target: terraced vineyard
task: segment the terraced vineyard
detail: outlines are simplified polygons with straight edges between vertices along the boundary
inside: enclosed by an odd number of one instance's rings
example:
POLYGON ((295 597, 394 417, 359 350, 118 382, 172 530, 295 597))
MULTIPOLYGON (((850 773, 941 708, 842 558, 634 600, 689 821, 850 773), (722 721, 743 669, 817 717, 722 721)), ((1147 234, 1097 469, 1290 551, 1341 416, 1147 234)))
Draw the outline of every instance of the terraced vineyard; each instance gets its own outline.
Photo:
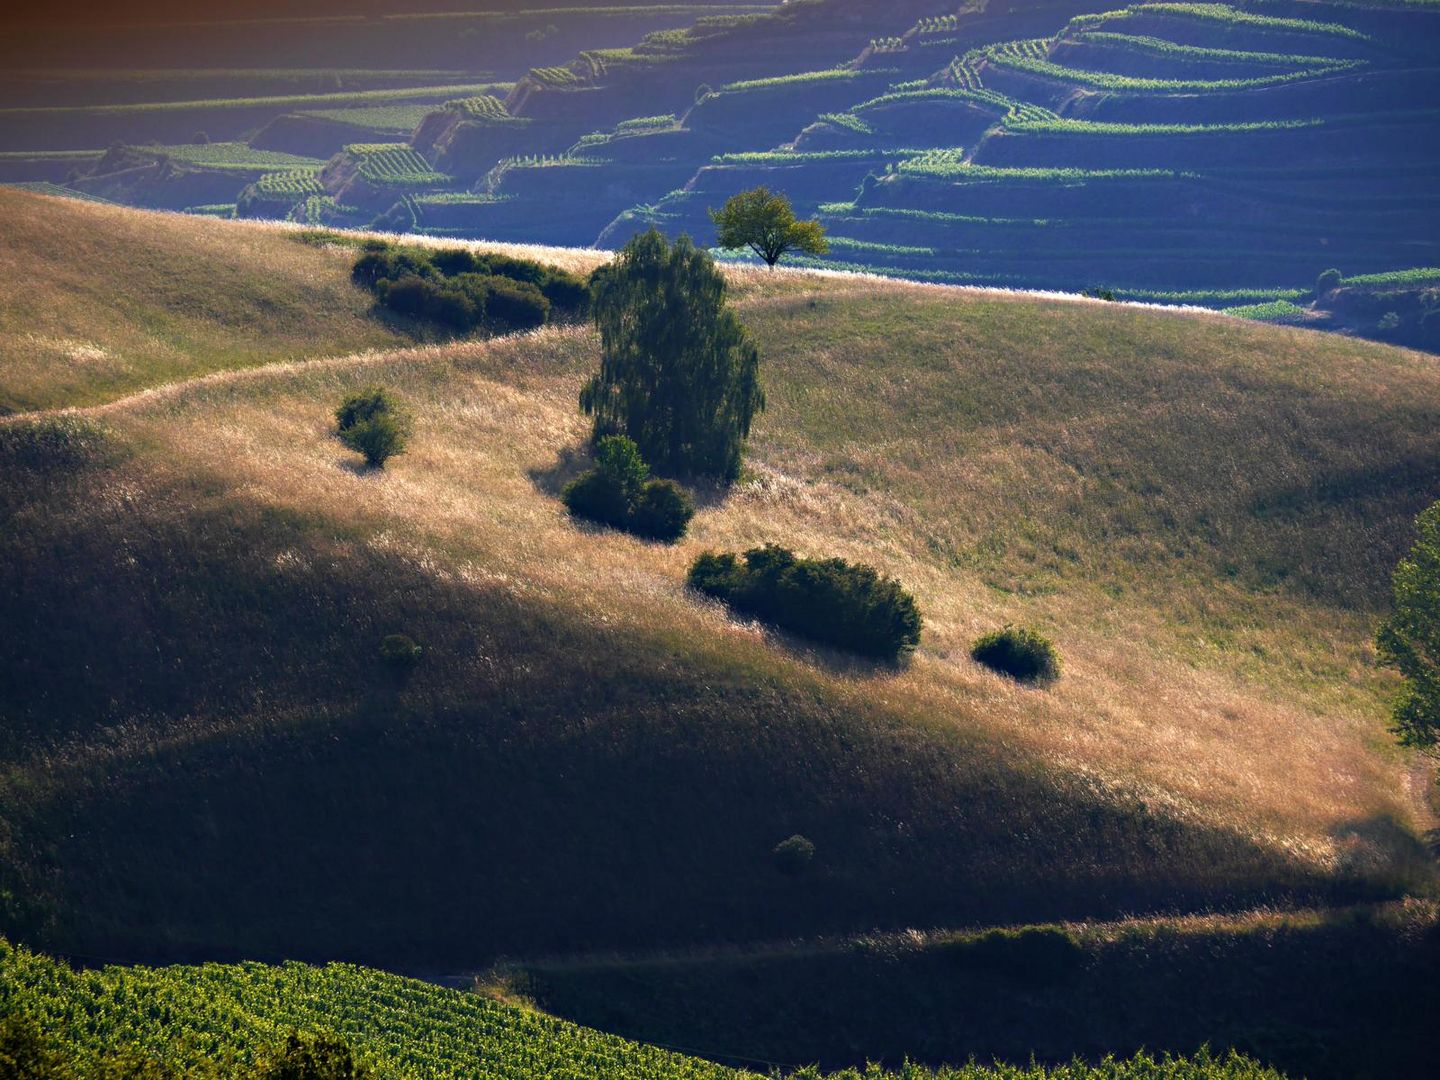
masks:
MULTIPOLYGON (((272 184, 238 196, 242 215, 320 217, 321 223, 558 244, 618 245, 645 225, 712 238, 709 210, 735 192, 761 183, 787 193, 801 213, 819 215, 835 241, 829 259, 801 258, 799 264, 879 271, 927 280, 1105 292, 1127 298, 1183 296, 1216 306, 1298 299, 1326 268, 1354 276, 1440 263, 1440 5, 1366 0, 1240 0, 1236 3, 1142 2, 1112 8, 1103 0, 1053 0, 1015 10, 924 0, 850 9, 850 0, 825 0, 772 13, 748 8, 649 33, 627 47, 587 47, 504 84, 411 86, 268 99, 293 109, 241 143, 166 148, 173 163, 216 174, 203 182, 74 180, 75 188, 110 199, 182 207, 225 203, 242 172, 331 160, 319 176, 328 204, 307 188, 286 206, 272 184), (263 154, 292 154, 298 160, 265 162, 263 154)), ((0 160, 0 177, 60 184, 94 159, 0 160)), ((156 122, 192 124, 191 102, 119 106, 115 121, 153 111, 156 122)), ((242 116, 250 101, 215 102, 219 116, 242 116)), ((62 127, 79 114, 61 109, 45 116, 62 127)))
POLYGON ((432 169, 424 159, 406 143, 383 143, 379 144, 350 144, 343 152, 358 163, 360 175, 369 180, 389 186, 436 186, 444 183, 448 178, 432 169))

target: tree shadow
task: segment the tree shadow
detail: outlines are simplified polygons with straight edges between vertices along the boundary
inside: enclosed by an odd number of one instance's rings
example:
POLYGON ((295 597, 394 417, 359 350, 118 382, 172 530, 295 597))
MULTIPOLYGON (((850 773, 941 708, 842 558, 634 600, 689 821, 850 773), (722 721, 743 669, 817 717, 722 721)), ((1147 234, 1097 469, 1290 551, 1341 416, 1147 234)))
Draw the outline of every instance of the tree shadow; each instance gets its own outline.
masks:
POLYGON ((1422 879, 1435 879, 1435 859, 1440 852, 1440 830, 1431 830, 1417 834, 1389 814, 1376 814, 1343 823, 1331 831, 1331 836, 1342 844, 1339 869, 1342 875, 1354 879, 1378 883, 1385 877, 1396 879, 1386 883, 1407 890, 1418 886, 1422 879))
POLYGON ((555 461, 549 466, 531 468, 526 473, 538 492, 558 499, 565 486, 593 465, 593 456, 587 443, 562 447, 558 452, 555 461))

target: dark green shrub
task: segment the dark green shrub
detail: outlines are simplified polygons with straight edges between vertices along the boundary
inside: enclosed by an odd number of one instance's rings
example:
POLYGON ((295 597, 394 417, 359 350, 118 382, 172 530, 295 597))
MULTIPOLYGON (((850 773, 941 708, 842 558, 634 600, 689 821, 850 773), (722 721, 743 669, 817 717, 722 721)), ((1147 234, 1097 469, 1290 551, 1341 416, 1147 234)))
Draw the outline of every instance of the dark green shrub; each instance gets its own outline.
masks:
POLYGON ((547 321, 550 310, 550 302, 534 284, 513 280, 506 277, 492 276, 487 279, 488 293, 485 310, 488 318, 497 328, 509 330, 524 330, 537 328, 547 321))
POLYGON ((777 868, 783 873, 790 876, 800 876, 809 870, 813 864, 816 852, 815 845, 807 838, 798 833, 777 844, 772 850, 772 857, 777 868))
POLYGON ((590 299, 590 286, 586 280, 575 275, 560 271, 553 271, 540 285, 541 292, 550 303, 554 310, 562 311, 569 315, 582 317, 588 314, 590 299))
POLYGON ((673 542, 683 537, 694 514, 694 501, 683 487, 668 479, 652 479, 644 485, 634 505, 629 524, 630 531, 646 538, 669 542, 673 542))
POLYGON ((1316 284, 1316 296, 1323 296, 1337 288, 1343 283, 1343 275, 1339 269, 1332 268, 1324 271, 1318 276, 1316 284))
POLYGON ((353 280, 376 293, 381 303, 397 313, 438 322, 462 332, 484 324, 499 332, 530 329, 543 325, 554 311, 580 317, 588 312, 590 301, 589 281, 560 269, 497 253, 478 253, 466 248, 428 249, 368 240, 352 269, 353 280))
POLYGON ((392 634, 384 637, 380 642, 379 653, 381 659, 390 670, 399 675, 404 675, 414 668, 419 661, 423 653, 422 647, 406 634, 392 634))
POLYGON ((411 424, 408 413, 393 393, 386 388, 374 386, 346 398, 336 412, 336 435, 345 446, 362 454, 370 467, 382 468, 389 458, 403 452, 409 436, 411 424))
POLYGON ((553 271, 549 268, 538 263, 498 253, 489 253, 480 257, 486 273, 537 286, 541 285, 553 271))
POLYGON ((463 248, 448 248, 434 250, 429 257, 432 264, 444 276, 453 276, 465 273, 489 273, 489 268, 474 252, 463 248))
POLYGON ((972 658, 983 665, 1022 682, 1047 682, 1059 677, 1061 667, 1058 654, 1053 645, 1044 635, 1032 630, 1008 626, 982 636, 974 644, 971 651, 972 658))
POLYGON ((343 431, 361 422, 369 420, 381 413, 400 415, 406 411, 396 395, 386 387, 375 385, 348 396, 336 410, 337 430, 343 431))
POLYGON ((435 291, 432 285, 420 277, 412 275, 397 279, 381 279, 377 286, 377 293, 382 303, 388 308, 396 313, 417 318, 425 317, 432 301, 435 291))
POLYGON ((562 494, 562 499, 571 515, 624 529, 630 520, 631 499, 615 479, 599 469, 591 469, 566 486, 562 494))
POLYGON ((811 639, 895 663, 912 652, 919 642, 923 619, 913 598, 899 583, 864 565, 853 565, 841 559, 802 559, 783 547, 770 545, 745 552, 743 563, 730 554, 703 553, 694 564, 687 579, 691 587, 725 602, 730 607, 811 639))
POLYGON ((597 444, 596 467, 582 475, 565 488, 561 497, 572 514, 628 531, 646 538, 671 542, 683 535, 694 510, 693 501, 684 489, 668 480, 649 480, 649 469, 632 440, 623 436, 605 436, 597 444))
POLYGON ((359 423, 340 433, 340 439, 349 448, 363 455, 368 466, 381 469, 390 458, 404 451, 407 440, 406 432, 393 416, 382 414, 369 420, 359 423))

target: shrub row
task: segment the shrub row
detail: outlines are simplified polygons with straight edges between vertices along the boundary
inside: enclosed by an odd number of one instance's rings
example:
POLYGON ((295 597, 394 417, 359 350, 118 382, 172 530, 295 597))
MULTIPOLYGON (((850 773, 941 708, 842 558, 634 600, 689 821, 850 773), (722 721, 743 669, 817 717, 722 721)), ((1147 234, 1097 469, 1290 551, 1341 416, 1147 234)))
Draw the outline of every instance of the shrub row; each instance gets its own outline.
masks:
POLYGON ((352 279, 375 292, 381 303, 397 313, 434 322, 462 332, 484 327, 498 333, 541 326, 556 314, 569 318, 583 317, 589 309, 590 292, 587 280, 560 269, 496 253, 478 253, 465 249, 428 249, 370 240, 352 270, 352 279))
POLYGON ((731 554, 703 553, 689 572, 688 585, 705 594, 721 600, 733 609, 810 638, 876 658, 894 662, 911 653, 918 644, 923 620, 914 599, 899 583, 867 566, 851 564, 840 558, 817 560, 797 557, 792 551, 773 544, 747 551, 742 561, 731 554))

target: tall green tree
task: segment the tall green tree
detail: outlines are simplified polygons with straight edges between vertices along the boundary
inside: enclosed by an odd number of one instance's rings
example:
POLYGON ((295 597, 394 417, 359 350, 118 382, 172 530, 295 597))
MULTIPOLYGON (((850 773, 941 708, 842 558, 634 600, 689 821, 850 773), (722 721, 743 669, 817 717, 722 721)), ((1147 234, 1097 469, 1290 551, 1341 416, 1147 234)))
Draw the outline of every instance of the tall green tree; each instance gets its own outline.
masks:
POLYGON ((592 312, 602 340, 601 370, 583 387, 579 405, 594 421, 594 438, 623 433, 636 443, 644 459, 661 472, 707 475, 731 481, 739 475, 743 446, 755 414, 765 406, 759 382, 759 353, 739 320, 726 305, 726 284, 713 259, 684 235, 672 245, 653 229, 632 239, 609 267, 596 275, 592 312))
POLYGON ((711 217, 717 228, 717 242, 720 247, 731 250, 749 248, 772 268, 784 254, 793 250, 823 256, 829 249, 822 225, 816 220, 798 220, 788 199, 782 194, 773 194, 764 186, 732 196, 719 211, 711 210, 711 217))
POLYGON ((1407 682, 1394 708, 1392 729, 1406 746, 1434 747, 1440 739, 1440 501, 1417 517, 1417 540, 1408 557, 1399 563, 1393 578, 1394 611, 1377 633, 1377 647, 1382 664, 1398 669, 1407 682))

